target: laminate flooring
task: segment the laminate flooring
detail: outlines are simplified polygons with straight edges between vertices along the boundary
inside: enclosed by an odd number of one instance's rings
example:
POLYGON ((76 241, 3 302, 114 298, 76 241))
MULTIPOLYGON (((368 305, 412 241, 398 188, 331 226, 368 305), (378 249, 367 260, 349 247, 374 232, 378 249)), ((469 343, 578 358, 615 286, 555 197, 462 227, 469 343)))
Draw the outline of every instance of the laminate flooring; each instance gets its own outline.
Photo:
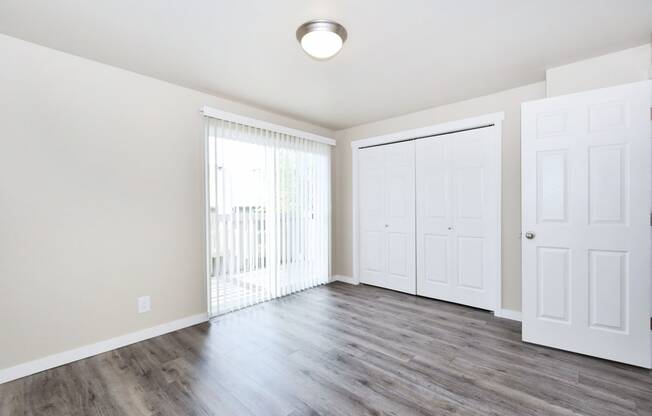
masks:
POLYGON ((208 323, 201 324, 0 385, 0 415, 285 415, 596 415, 613 416, 652 415, 652 374, 647 370, 521 342, 520 323, 494 317, 491 313, 458 305, 403 294, 365 285, 355 286, 335 282, 219 317, 208 323))

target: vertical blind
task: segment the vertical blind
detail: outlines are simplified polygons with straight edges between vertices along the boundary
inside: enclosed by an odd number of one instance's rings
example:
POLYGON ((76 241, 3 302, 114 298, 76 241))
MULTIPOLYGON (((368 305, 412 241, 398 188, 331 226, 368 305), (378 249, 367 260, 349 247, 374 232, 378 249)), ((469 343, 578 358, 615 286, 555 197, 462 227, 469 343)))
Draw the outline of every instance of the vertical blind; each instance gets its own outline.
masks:
POLYGON ((214 316, 328 282, 330 262, 330 146, 306 139, 206 116, 208 261, 210 314, 214 316))

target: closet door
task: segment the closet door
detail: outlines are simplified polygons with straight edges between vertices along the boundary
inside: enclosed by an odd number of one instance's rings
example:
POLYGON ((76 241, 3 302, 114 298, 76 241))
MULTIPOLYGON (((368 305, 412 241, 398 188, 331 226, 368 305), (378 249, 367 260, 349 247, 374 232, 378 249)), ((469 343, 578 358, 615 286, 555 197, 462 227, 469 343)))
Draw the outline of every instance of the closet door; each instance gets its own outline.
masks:
POLYGON ((415 143, 412 141, 368 148, 359 150, 359 202, 360 282, 408 293, 415 294, 415 153, 415 143))
POLYGON ((417 294, 425 296, 491 310, 496 308, 500 252, 499 248, 500 224, 499 218, 500 192, 499 140, 494 128, 490 127, 417 140, 416 144, 417 226, 417 294))

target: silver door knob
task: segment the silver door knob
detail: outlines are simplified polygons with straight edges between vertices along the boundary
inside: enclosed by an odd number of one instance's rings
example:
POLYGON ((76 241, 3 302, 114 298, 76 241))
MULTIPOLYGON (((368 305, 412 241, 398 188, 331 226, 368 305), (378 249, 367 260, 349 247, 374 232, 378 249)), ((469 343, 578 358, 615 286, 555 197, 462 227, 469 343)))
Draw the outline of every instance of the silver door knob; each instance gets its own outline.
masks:
POLYGON ((390 226, 387 224, 385 224, 385 228, 388 228, 390 226))
POLYGON ((529 239, 534 239, 535 237, 535 233, 533 232, 526 232, 525 235, 526 238, 529 239))
POLYGON ((449 231, 453 229, 450 225, 448 228, 449 231))

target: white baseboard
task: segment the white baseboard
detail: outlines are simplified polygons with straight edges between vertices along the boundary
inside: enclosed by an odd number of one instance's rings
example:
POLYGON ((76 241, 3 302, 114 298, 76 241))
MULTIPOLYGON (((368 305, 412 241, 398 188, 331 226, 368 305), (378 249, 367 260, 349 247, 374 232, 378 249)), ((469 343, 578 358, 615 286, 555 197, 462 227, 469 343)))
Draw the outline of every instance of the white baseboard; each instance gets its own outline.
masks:
POLYGON ((208 315, 203 313, 159 325, 88 345, 75 349, 66 351, 4 369, 0 369, 0 384, 79 360, 119 348, 151 338, 201 323, 208 320, 208 315))
POLYGON ((331 279, 331 281, 338 281, 350 284, 355 285, 359 284, 359 282, 355 281, 353 277, 342 275, 333 275, 331 279))
POLYGON ((522 314, 520 311, 516 311, 508 309, 499 309, 495 311, 494 310, 494 315, 497 317, 518 321, 522 321, 522 314))

